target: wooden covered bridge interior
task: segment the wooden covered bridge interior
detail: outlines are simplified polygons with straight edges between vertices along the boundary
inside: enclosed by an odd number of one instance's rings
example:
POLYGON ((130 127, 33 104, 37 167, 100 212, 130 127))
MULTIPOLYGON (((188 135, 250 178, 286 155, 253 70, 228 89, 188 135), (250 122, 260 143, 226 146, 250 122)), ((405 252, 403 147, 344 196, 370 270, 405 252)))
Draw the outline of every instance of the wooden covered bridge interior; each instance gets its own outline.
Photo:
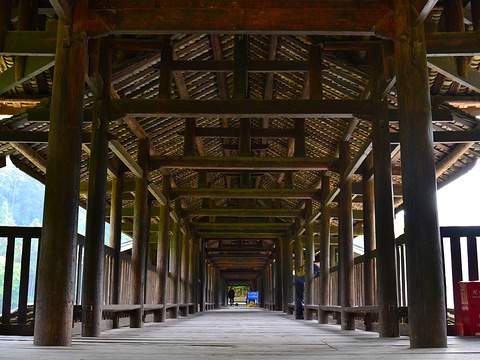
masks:
MULTIPOLYGON (((259 291, 260 307, 292 313, 294 270, 305 263, 305 318, 328 324, 333 313, 342 329, 354 330, 358 319, 363 318, 366 330, 377 330, 381 337, 398 337, 402 328, 408 328, 411 348, 447 347, 447 319, 442 238, 450 238, 454 281, 461 280, 460 237, 468 237, 469 279, 478 281, 477 228, 439 229, 435 191, 470 170, 480 155, 479 113, 480 103, 480 0, 363 0, 244 0, 136 1, 114 0, 0 0, 0 114, 9 115, 0 124, 0 155, 9 157, 17 167, 46 185, 43 225, 41 229, 1 228, 0 235, 8 239, 1 332, 26 331, 34 325, 34 345, 71 345, 73 319, 80 321, 83 337, 100 336, 103 319, 110 319, 117 328, 128 316, 130 327, 139 328, 149 313, 156 322, 222 306, 227 286, 246 284, 259 291), (24 284, 15 324, 11 319, 8 287, 15 238, 22 238, 29 254, 30 239, 39 238, 34 323, 28 318, 24 284), (405 210, 405 235, 394 238, 394 213, 405 210), (77 236, 78 206, 87 208, 86 237, 77 236), (354 258, 353 237, 364 235, 364 254, 354 258), (121 252, 121 233, 131 236, 131 251, 121 252), (320 262, 319 279, 312 279, 315 256, 320 262), (105 220, 110 223, 110 239, 105 242, 105 220)), ((455 320, 460 324, 459 297, 455 296, 455 320)))

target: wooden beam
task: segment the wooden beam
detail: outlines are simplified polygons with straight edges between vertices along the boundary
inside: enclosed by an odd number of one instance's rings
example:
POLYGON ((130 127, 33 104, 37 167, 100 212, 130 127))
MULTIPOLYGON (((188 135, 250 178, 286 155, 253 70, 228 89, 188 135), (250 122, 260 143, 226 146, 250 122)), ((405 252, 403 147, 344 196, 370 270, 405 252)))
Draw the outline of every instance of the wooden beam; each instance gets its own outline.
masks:
POLYGON ((118 110, 111 113, 111 119, 117 119, 127 115, 131 116, 146 117, 152 116, 171 117, 233 117, 237 118, 266 117, 280 117, 295 118, 314 117, 321 118, 325 117, 350 118, 354 116, 365 117, 371 115, 371 102, 367 100, 258 100, 246 99, 218 100, 203 100, 129 99, 112 100, 112 106, 122 110, 119 114, 118 110))
MULTIPOLYGON (((452 144, 457 143, 470 143, 480 142, 480 130, 469 130, 465 131, 433 131, 433 143, 448 143, 452 144)), ((390 133, 390 139, 392 144, 400 144, 400 138, 399 133, 390 133)))
POLYGON ((359 3, 354 1, 344 1, 334 4, 330 1, 310 1, 306 0, 286 1, 265 0, 260 3, 253 3, 247 0, 239 0, 234 3, 222 1, 211 1, 207 4, 197 0, 186 3, 176 0, 163 1, 153 6, 153 1, 144 1, 134 5, 130 1, 97 0, 90 3, 89 9, 92 13, 89 23, 89 31, 108 31, 118 34, 170 34, 174 33, 241 34, 305 34, 326 35, 330 34, 347 35, 372 35, 377 31, 391 32, 393 28, 391 22, 384 20, 393 8, 379 0, 359 3), (321 12, 323 21, 319 22, 317 17, 321 12), (383 21, 382 27, 377 25, 383 21))
MULTIPOLYGON (((49 131, 35 131, 13 130, 7 130, 3 128, 0 131, 0 141, 4 142, 17 143, 48 143, 49 131)), ((84 132, 82 135, 82 143, 89 144, 91 141, 91 132, 84 132)))
POLYGON ((437 4, 438 0, 417 0, 414 5, 414 7, 417 13, 416 18, 414 21, 414 26, 417 26, 426 19, 429 14, 436 4, 437 4))
POLYGON ((277 158, 271 157, 266 158, 254 157, 210 157, 197 157, 193 156, 173 157, 169 157, 153 156, 150 163, 152 169, 160 168, 169 169, 190 169, 219 170, 223 169, 230 170, 270 170, 274 171, 293 170, 326 170, 337 167, 336 165, 337 159, 333 158, 285 158, 281 157, 277 158))
POLYGON ((197 237, 205 239, 228 239, 232 240, 241 239, 277 239, 283 236, 283 233, 256 232, 242 233, 244 232, 205 232, 197 234, 197 237))
POLYGON ((15 67, 12 67, 1 73, 0 74, 0 94, 2 94, 25 82, 38 75, 44 71, 52 67, 55 63, 55 58, 51 57, 27 57, 25 65, 25 70, 23 78, 19 79, 15 79, 15 67))
POLYGON ((277 209, 254 209, 256 208, 238 209, 220 208, 212 209, 190 208, 182 209, 182 213, 186 216, 213 216, 236 217, 298 217, 302 215, 303 210, 277 209))
POLYGON ((55 56, 56 42, 56 33, 47 31, 7 31, 3 48, 0 49, 0 56, 42 56, 53 57, 55 56))
POLYGON ((460 56, 474 56, 480 53, 480 31, 468 32, 453 32, 448 32, 430 33, 426 34, 427 48, 427 53, 428 57, 437 57, 460 56))
MULTIPOLYGON (((2 50, 0 48, 0 56, 44 56, 55 57, 56 32, 47 31, 17 31, 6 31, 5 42, 2 50)), ((452 32, 439 32, 426 34, 427 52, 428 57, 451 56, 472 56, 480 54, 479 31, 459 32, 452 32)), ((307 72, 309 68, 308 62, 301 60, 248 60, 247 65, 247 72, 257 73, 307 72)), ((201 72, 215 72, 221 75, 233 71, 233 60, 215 60, 174 60, 171 67, 174 72, 190 71, 201 72)), ((124 48, 135 49, 146 51, 157 51, 161 48, 162 40, 132 40, 120 38, 106 41, 118 50, 120 42, 124 48)), ((324 50, 368 50, 375 41, 326 41, 324 45, 324 50)), ((437 1, 435 0, 422 0, 426 1, 437 1)))
POLYGON ((127 167, 136 177, 143 178, 144 175, 142 169, 138 164, 123 146, 118 140, 113 140, 109 142, 109 147, 115 154, 127 167))
POLYGON ((292 227, 293 223, 262 223, 242 222, 238 223, 204 222, 194 222, 189 224, 197 230, 241 230, 243 231, 248 230, 252 230, 265 231, 269 230, 273 231, 278 230, 284 231, 288 230, 292 227))
POLYGON ((180 197, 211 198, 239 198, 280 199, 290 198, 303 199, 308 199, 315 198, 318 194, 318 189, 239 189, 227 189, 205 188, 173 188, 173 193, 180 197))
POLYGON ((371 139, 368 139, 362 146, 357 153, 355 157, 350 163, 344 173, 342 177, 346 180, 352 179, 351 178, 362 164, 365 159, 369 154, 372 150, 372 143, 371 139))
POLYGON ((67 24, 71 25, 73 20, 73 16, 74 2, 73 2, 69 0, 49 0, 51 4, 59 18, 67 24))
MULTIPOLYGON (((233 138, 239 138, 240 134, 240 129, 236 128, 217 128, 197 127, 195 130, 195 137, 210 137, 233 138)), ((267 139, 290 138, 295 138, 295 131, 291 129, 256 128, 251 130, 251 137, 254 138, 267 139)))

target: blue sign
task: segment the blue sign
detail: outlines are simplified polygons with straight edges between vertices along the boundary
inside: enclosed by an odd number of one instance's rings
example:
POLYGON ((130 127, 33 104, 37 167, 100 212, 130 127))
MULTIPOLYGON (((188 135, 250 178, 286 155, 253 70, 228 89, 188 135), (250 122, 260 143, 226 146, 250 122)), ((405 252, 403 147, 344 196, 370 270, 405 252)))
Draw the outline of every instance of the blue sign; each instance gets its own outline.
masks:
POLYGON ((250 300, 258 300, 258 291, 252 292, 253 291, 249 291, 247 295, 247 298, 250 300))

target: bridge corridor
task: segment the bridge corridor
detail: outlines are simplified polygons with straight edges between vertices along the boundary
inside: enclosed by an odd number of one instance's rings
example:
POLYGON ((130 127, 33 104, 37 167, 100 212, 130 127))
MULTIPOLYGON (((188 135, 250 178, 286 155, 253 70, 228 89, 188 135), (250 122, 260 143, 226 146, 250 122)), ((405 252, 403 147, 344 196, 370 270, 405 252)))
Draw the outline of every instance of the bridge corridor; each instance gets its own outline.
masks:
POLYGON ((110 359, 202 359, 206 358, 235 359, 310 359, 315 356, 325 359, 344 359, 352 357, 361 359, 480 359, 480 350, 474 338, 449 337, 447 349, 411 349, 408 336, 391 339, 379 338, 377 333, 362 331, 342 331, 337 324, 319 324, 315 321, 299 321, 284 313, 255 308, 242 307, 223 308, 176 319, 169 319, 164 323, 147 323, 142 329, 131 329, 127 327, 104 331, 100 338, 82 338, 75 335, 72 340, 72 347, 41 347, 33 346, 33 337, 0 337, 1 359, 110 359))

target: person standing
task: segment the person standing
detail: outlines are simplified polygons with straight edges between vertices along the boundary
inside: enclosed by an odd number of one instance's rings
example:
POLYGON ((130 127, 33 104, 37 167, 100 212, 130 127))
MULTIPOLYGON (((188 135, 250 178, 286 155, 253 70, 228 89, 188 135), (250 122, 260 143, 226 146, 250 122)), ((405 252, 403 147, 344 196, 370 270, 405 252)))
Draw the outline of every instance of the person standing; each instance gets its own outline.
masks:
MULTIPOLYGON (((295 319, 304 319, 304 299, 305 277, 305 266, 301 266, 296 270, 295 289, 295 319)), ((319 265, 316 263, 314 263, 313 270, 314 270, 313 275, 314 278, 318 276, 318 273, 320 269, 319 265)))
POLYGON ((228 290, 228 298, 230 301, 230 305, 234 305, 235 291, 233 288, 230 288, 229 292, 228 290))

